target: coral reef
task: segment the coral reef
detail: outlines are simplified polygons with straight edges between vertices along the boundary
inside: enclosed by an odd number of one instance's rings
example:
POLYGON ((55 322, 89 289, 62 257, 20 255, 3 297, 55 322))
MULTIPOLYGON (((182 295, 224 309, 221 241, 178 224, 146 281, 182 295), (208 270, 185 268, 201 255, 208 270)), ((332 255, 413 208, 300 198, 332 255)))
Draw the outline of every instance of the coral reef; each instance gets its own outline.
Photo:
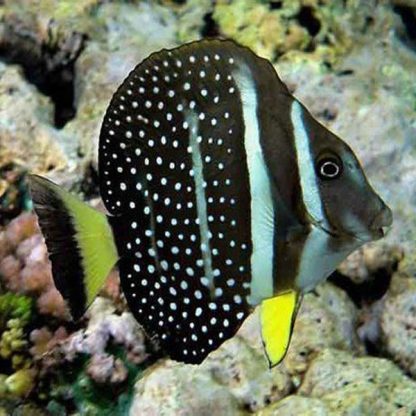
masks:
POLYGON ((117 405, 95 401, 101 390, 115 385, 119 401, 115 400, 120 409, 127 405, 134 377, 148 357, 145 346, 143 333, 130 313, 125 311, 125 302, 120 296, 118 273, 112 272, 102 292, 104 297, 96 300, 88 312, 86 328, 78 330, 69 321, 69 315, 64 301, 54 286, 46 249, 34 215, 29 213, 23 213, 8 224, 0 233, 0 287, 4 286, 8 291, 0 296, 0 369, 4 363, 9 370, 4 374, 0 371, 0 410, 2 399, 14 399, 28 396, 35 388, 39 397, 49 398, 48 406, 60 408, 69 400, 76 401, 78 408, 88 408, 91 414, 98 414, 103 406, 110 406, 113 410, 117 405), (68 375, 57 381, 57 374, 63 368, 67 369, 68 375))
POLYGON ((416 233, 415 200, 416 144, 416 91, 414 82, 416 3, 410 0, 281 0, 186 0, 131 1, 67 0, 3 0, 0 9, 0 415, 131 414, 214 414, 257 415, 410 414, 416 413, 415 319, 416 233), (43 173, 74 191, 83 192, 94 207, 103 208, 93 196, 97 196, 97 144, 101 119, 116 86, 135 65, 154 51, 205 36, 231 37, 270 59, 287 85, 317 118, 350 143, 362 160, 371 182, 393 208, 395 224, 383 243, 370 244, 349 257, 327 283, 306 295, 297 319, 291 345, 283 363, 269 371, 260 340, 257 312, 250 316, 236 336, 216 351, 200 366, 189 366, 158 358, 160 354, 143 333, 127 308, 120 290, 118 275, 114 270, 96 301, 81 322, 71 322, 65 304, 54 287, 46 250, 34 216, 24 211, 31 209, 24 178, 27 172, 43 173))

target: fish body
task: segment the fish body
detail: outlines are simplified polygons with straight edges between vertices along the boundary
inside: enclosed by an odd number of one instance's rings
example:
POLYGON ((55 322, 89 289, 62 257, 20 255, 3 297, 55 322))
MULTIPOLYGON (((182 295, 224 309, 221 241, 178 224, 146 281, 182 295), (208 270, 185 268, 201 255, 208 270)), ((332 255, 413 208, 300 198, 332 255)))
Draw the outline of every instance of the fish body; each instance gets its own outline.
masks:
POLYGON ((270 364, 277 364, 286 352, 297 310, 303 294, 325 279, 348 254, 364 243, 382 237, 383 228, 391 224, 391 211, 369 185, 356 157, 348 145, 315 120, 301 103, 292 96, 269 62, 231 41, 206 40, 155 53, 138 65, 127 77, 113 96, 102 123, 99 151, 100 194, 110 215, 97 218, 102 238, 91 237, 91 248, 85 230, 90 217, 77 205, 56 186, 37 177, 32 177, 32 195, 51 256, 55 282, 67 300, 75 317, 79 317, 96 294, 111 265, 118 264, 123 292, 133 314, 149 335, 157 339, 172 359, 197 364, 236 332, 248 314, 258 305, 262 305, 262 334, 270 364), (55 201, 54 219, 59 210, 73 228, 67 243, 79 256, 71 266, 77 287, 84 286, 84 297, 75 303, 60 255, 52 254, 57 234, 50 231, 52 211, 47 209, 50 200, 55 201))

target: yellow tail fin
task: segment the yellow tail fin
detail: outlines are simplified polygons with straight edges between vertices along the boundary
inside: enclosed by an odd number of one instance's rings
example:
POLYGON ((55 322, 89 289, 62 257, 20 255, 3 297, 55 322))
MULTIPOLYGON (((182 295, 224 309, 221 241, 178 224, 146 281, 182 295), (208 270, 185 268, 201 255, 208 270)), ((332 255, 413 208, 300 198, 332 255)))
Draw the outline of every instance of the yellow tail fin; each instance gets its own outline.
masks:
POLYGON ((47 179, 31 174, 29 181, 35 211, 38 217, 40 226, 46 242, 52 266, 54 281, 57 288, 67 301, 74 319, 79 319, 93 300, 104 283, 111 269, 118 260, 118 256, 111 228, 105 215, 93 209, 47 179))
POLYGON ((294 323, 300 300, 299 292, 293 291, 289 291, 272 298, 264 300, 261 304, 261 327, 263 343, 270 367, 277 365, 282 361, 286 354, 290 341, 294 323))

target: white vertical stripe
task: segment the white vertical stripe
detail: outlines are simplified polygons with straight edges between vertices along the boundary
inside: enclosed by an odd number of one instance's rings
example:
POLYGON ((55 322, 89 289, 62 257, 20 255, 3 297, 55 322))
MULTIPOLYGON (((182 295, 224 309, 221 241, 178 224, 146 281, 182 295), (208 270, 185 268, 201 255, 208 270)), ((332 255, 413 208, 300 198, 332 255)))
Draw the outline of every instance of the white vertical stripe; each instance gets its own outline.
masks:
POLYGON ((201 250, 204 268, 204 275, 208 280, 210 289, 213 294, 215 288, 211 252, 209 242, 209 231, 207 215, 207 205, 204 186, 203 165, 200 147, 197 139, 198 135, 198 124, 196 115, 193 113, 188 113, 186 118, 190 131, 189 141, 192 151, 192 158, 194 177, 197 211, 199 221, 199 225, 201 246, 201 250))
POLYGON ((361 244, 352 244, 342 250, 335 251, 330 249, 328 245, 330 237, 325 231, 318 227, 314 226, 308 236, 303 248, 298 271, 296 278, 296 286, 300 289, 305 292, 312 290, 319 283, 325 280, 335 269, 340 262, 349 254, 361 244))
POLYGON ((242 66, 233 75, 241 97, 244 123, 245 128, 244 139, 249 178, 251 203, 251 238, 252 242, 251 269, 252 278, 251 283, 251 293, 248 300, 252 304, 256 304, 265 298, 273 296, 273 262, 274 254, 273 250, 274 236, 274 212, 269 179, 260 143, 257 109, 258 104, 255 85, 248 67, 242 66))
POLYGON ((314 221, 319 223, 322 225, 327 225, 324 213, 322 209, 322 204, 316 176, 315 167, 309 142, 309 139, 302 118, 303 109, 298 101, 294 100, 292 104, 291 115, 295 145, 295 148, 299 173, 303 202, 308 213, 314 221))

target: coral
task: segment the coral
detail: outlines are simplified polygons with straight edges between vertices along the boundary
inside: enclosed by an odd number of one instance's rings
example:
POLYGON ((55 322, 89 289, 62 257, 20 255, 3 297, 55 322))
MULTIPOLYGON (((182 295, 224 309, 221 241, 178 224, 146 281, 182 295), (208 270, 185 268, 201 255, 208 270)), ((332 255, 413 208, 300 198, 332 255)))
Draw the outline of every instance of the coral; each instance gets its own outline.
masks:
POLYGON ((32 302, 30 298, 23 296, 10 293, 0 295, 0 358, 5 364, 7 361, 9 367, 15 371, 10 374, 0 374, 0 399, 11 396, 24 397, 28 395, 33 388, 36 375, 36 371, 32 368, 27 352, 27 348, 28 344, 26 328, 31 319, 32 309, 32 302))
POLYGON ((30 348, 30 352, 34 359, 37 360, 43 359, 45 355, 51 351, 56 347, 63 341, 68 337, 67 331, 64 327, 60 327, 53 333, 46 327, 41 327, 43 328, 33 330, 30 334, 30 340, 33 346, 30 348))
POLYGON ((316 398, 305 397, 297 395, 290 395, 282 400, 272 405, 267 407, 260 412, 259 412, 258 416, 290 416, 294 415, 311 416, 327 416, 329 411, 327 406, 320 400, 316 398))
POLYGON ((13 360, 16 368, 22 365, 19 354, 23 351, 27 344, 24 328, 30 321, 32 309, 32 303, 31 299, 24 296, 21 296, 10 293, 0 295, 0 328, 1 332, 0 339, 0 357, 13 360))
POLYGON ((121 359, 115 358, 114 356, 106 354, 95 354, 90 360, 88 364, 86 372, 96 383, 101 384, 118 384, 122 383, 126 380, 128 376, 128 372, 124 364, 121 359))
POLYGON ((47 251, 38 227, 35 215, 28 213, 23 213, 12 221, 8 225, 4 231, 0 231, 0 241, 4 241, 4 246, 0 258, 0 276, 8 289, 14 292, 29 295, 36 297, 37 308, 40 313, 50 315, 60 319, 68 319, 69 316, 64 302, 61 296, 54 286, 47 251))
POLYGON ((35 384, 36 371, 32 369, 20 369, 10 376, 5 379, 4 382, 6 393, 13 396, 22 397, 26 397, 30 393, 33 388, 35 384))
POLYGON ((71 362, 80 354, 99 355, 104 353, 110 340, 116 345, 122 346, 129 361, 138 364, 142 363, 147 357, 144 342, 144 334, 134 318, 130 312, 124 312, 120 315, 115 314, 115 307, 110 300, 98 297, 88 311, 89 321, 87 327, 83 330, 78 331, 71 335, 61 347, 60 350, 67 361, 71 362))
POLYGON ((32 331, 30 338, 33 345, 30 350, 39 370, 39 375, 45 383, 45 390, 43 394, 51 399, 49 409, 62 409, 62 405, 71 399, 81 414, 99 415, 104 411, 108 414, 125 414, 130 403, 134 381, 137 374, 142 368, 148 356, 144 343, 144 334, 130 313, 125 312, 120 315, 115 314, 115 308, 109 299, 97 298, 88 312, 89 318, 87 327, 72 333, 61 327, 54 332, 45 327, 32 331))
MULTIPOLYGON (((408 29, 403 13, 414 6, 412 0, 375 1, 347 0, 250 0, 186 1, 160 0, 156 2, 80 0, 6 0, 0 2, 0 39, 2 59, 0 66, 0 224, 0 292, 10 290, 15 298, 33 299, 33 312, 0 320, 0 365, 0 414, 44 414, 28 401, 47 405, 47 414, 126 414, 134 394, 131 412, 200 414, 205 412, 231 414, 411 414, 414 409, 415 384, 389 361, 362 356, 369 353, 386 356, 415 378, 414 308, 416 259, 414 247, 416 225, 414 192, 415 174, 415 57, 411 23, 408 29), (68 323, 64 302, 54 287, 46 251, 34 217, 25 213, 6 226, 7 222, 27 205, 22 175, 27 169, 42 172, 75 189, 86 182, 86 170, 92 183, 85 192, 96 191, 97 143, 102 116, 117 85, 134 66, 153 51, 204 36, 217 34, 236 39, 273 61, 281 77, 316 117, 350 143, 359 155, 374 186, 392 206, 396 223, 386 240, 392 246, 400 243, 400 250, 376 244, 353 255, 340 269, 354 288, 354 293, 326 284, 304 297, 287 357, 281 365, 269 371, 263 352, 256 313, 249 318, 236 337, 228 341, 199 367, 162 360, 142 373, 155 357, 146 346, 143 333, 125 306, 116 272, 111 275, 99 298, 81 323, 68 323)), ((9 301, 9 308, 18 307, 9 301)))

